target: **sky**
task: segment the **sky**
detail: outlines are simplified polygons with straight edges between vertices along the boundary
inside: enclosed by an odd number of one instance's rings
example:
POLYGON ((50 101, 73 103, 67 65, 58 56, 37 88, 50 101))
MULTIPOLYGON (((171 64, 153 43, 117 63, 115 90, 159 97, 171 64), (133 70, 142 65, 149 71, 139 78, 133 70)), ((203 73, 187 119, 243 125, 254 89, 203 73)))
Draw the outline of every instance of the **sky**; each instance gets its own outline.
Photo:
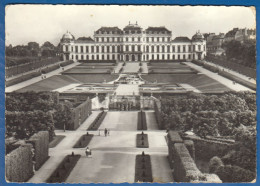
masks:
POLYGON ((63 34, 69 31, 77 38, 82 36, 89 37, 93 37, 94 31, 103 26, 111 27, 112 26, 117 26, 122 29, 130 23, 138 23, 144 30, 150 26, 164 26, 172 31, 172 37, 182 36, 186 36, 190 38, 198 31, 202 33, 225 33, 236 27, 241 28, 255 28, 255 9, 252 7, 233 6, 229 7, 221 6, 140 6, 96 5, 8 5, 6 8, 6 45, 12 44, 13 46, 18 45, 25 45, 29 42, 34 41, 42 45, 45 41, 49 41, 57 46, 63 34))

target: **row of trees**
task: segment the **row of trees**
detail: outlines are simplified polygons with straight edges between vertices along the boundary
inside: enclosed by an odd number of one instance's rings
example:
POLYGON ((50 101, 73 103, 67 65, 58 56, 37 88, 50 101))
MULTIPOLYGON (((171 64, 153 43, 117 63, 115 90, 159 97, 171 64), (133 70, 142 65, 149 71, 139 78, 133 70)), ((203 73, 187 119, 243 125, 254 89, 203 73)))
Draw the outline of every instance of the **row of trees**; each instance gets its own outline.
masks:
POLYGON ((72 110, 73 106, 70 102, 60 103, 58 102, 58 93, 46 92, 37 93, 33 92, 17 93, 13 92, 6 95, 6 138, 13 137, 17 139, 28 139, 35 133, 39 131, 44 130, 49 131, 50 139, 51 140, 55 134, 54 135, 54 130, 55 126, 59 126, 60 124, 68 126, 73 120, 73 114, 72 110))
POLYGON ((52 57, 56 56, 57 50, 58 52, 58 47, 54 46, 53 44, 48 41, 46 41, 41 47, 38 42, 30 42, 26 45, 20 45, 14 46, 10 45, 6 47, 6 56, 11 57, 36 57, 40 56, 47 57, 52 57))
POLYGON ((240 63, 244 65, 252 68, 256 68, 256 41, 252 40, 247 40, 243 43, 240 42, 235 40, 231 40, 233 41, 223 43, 223 46, 221 46, 225 49, 226 53, 226 56, 228 60, 232 60, 233 59, 240 63))

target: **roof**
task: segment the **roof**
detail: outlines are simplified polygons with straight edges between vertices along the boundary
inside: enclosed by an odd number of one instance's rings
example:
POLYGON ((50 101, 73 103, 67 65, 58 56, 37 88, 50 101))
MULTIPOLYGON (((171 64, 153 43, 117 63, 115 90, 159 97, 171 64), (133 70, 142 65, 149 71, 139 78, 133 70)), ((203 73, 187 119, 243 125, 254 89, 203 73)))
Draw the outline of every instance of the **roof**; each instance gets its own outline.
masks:
POLYGON ((160 27, 149 27, 144 31, 148 32, 152 31, 153 32, 166 32, 171 33, 171 31, 169 31, 166 27, 162 26, 160 27))
POLYGON ((122 30, 126 31, 133 30, 140 31, 143 29, 141 27, 136 24, 134 25, 135 24, 131 24, 129 25, 128 25, 122 30))
POLYGON ((191 42, 191 41, 188 37, 184 37, 180 36, 182 37, 177 37, 171 42, 191 42))
POLYGON ((94 42, 94 40, 90 37, 79 37, 75 42, 79 43, 83 43, 94 42))
POLYGON ((97 32, 101 31, 102 32, 107 32, 116 31, 119 32, 117 31, 122 32, 122 30, 117 27, 102 27, 95 32, 97 32))

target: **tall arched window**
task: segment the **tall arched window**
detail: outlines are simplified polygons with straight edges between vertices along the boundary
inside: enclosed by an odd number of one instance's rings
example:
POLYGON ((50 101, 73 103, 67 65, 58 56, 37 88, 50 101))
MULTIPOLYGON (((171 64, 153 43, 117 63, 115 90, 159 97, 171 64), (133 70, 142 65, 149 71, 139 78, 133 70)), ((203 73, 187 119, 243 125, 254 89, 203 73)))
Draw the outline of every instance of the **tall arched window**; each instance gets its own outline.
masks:
POLYGON ((158 54, 160 51, 160 46, 158 44, 157 49, 158 54))
POLYGON ((149 52, 149 46, 146 46, 146 52, 149 52))
POLYGON ((162 46, 162 51, 164 54, 165 50, 165 46, 162 46))

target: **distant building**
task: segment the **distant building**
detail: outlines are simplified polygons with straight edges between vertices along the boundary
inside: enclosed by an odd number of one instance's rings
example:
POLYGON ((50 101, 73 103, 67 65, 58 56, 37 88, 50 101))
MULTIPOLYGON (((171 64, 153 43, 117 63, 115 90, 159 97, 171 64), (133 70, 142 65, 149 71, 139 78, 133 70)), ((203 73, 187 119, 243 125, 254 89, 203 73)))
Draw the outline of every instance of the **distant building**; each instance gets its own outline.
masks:
POLYGON ((164 27, 149 27, 144 30, 137 24, 129 24, 122 30, 117 27, 102 27, 94 32, 94 39, 87 37, 81 37, 77 39, 69 32, 65 33, 60 41, 61 53, 64 60, 86 61, 93 60, 104 60, 127 61, 138 61, 161 60, 182 60, 203 59, 206 55, 206 41, 201 33, 198 32, 190 39, 186 37, 177 37, 172 41, 172 32, 164 27))
POLYGON ((256 30, 254 29, 246 29, 248 28, 241 29, 237 28, 233 28, 231 31, 227 32, 226 36, 225 34, 224 42, 228 42, 234 40, 238 41, 242 43, 247 40, 255 40, 256 38, 256 30))
POLYGON ((210 33, 207 37, 207 41, 206 39, 207 45, 207 51, 209 54, 216 55, 222 55, 226 52, 225 51, 222 47, 222 45, 224 41, 225 34, 223 33, 218 34, 220 35, 215 35, 215 33, 210 33))

